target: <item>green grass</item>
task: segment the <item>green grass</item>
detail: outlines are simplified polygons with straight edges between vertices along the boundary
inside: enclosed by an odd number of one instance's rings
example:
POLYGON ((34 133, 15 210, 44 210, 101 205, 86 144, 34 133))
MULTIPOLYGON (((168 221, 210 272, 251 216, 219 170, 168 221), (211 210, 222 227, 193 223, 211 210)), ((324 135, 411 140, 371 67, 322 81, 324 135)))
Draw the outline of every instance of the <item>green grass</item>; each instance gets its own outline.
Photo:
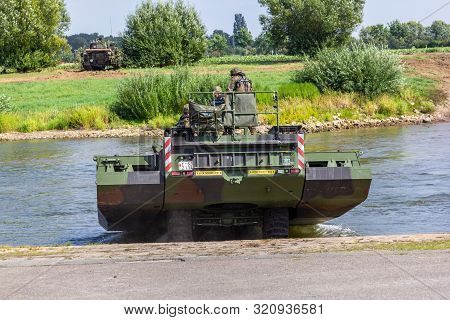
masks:
POLYGON ((66 130, 70 129, 103 130, 109 128, 124 126, 126 123, 115 116, 107 107, 97 106, 84 106, 82 107, 77 107, 57 110, 55 109, 33 112, 0 113, 0 133, 10 132, 14 131, 21 132, 28 132, 50 130, 66 130))
MULTIPOLYGON (((10 98, 13 108, 6 112, 0 113, 0 132, 18 131, 25 132, 60 129, 104 129, 130 125, 134 126, 147 125, 153 128, 159 128, 173 125, 179 119, 178 106, 170 112, 156 116, 144 117, 148 120, 121 120, 108 109, 117 101, 117 88, 122 78, 98 78, 51 80, 38 80, 31 82, 0 83, 0 94, 10 98)), ((433 112, 435 106, 442 97, 438 89, 439 83, 433 80, 421 77, 411 76, 406 81, 407 87, 398 94, 383 95, 371 99, 360 94, 325 91, 319 96, 308 97, 297 92, 299 85, 291 82, 296 70, 300 70, 303 65, 299 58, 290 60, 277 56, 283 62, 271 64, 266 61, 274 61, 272 55, 264 62, 245 64, 243 68, 252 80, 256 90, 267 91, 278 90, 287 92, 280 101, 283 123, 299 123, 309 121, 332 121, 336 115, 343 119, 359 119, 367 117, 381 118, 411 114, 415 109, 425 113, 433 112)), ((206 78, 207 74, 218 78, 227 77, 233 58, 227 57, 222 64, 211 65, 210 62, 190 67, 190 71, 200 78, 206 78)), ((161 69, 122 69, 125 78, 131 78, 136 75, 162 74, 169 75, 174 72, 172 67, 161 69)), ((0 75, 0 80, 14 77, 26 79, 36 76, 50 76, 56 72, 64 72, 59 70, 44 70, 43 72, 17 75, 0 75)), ((258 101, 263 105, 268 105, 273 102, 270 94, 258 101)), ((240 57, 239 59, 257 59, 254 57, 240 57)), ((267 123, 271 123, 270 119, 261 119, 267 123)), ((168 100, 163 104, 173 104, 168 100)), ((70 69, 73 65, 63 66, 70 69)))
POLYGON ((389 50, 400 54, 405 54, 424 53, 443 53, 450 52, 450 47, 435 47, 431 48, 421 48, 405 49, 401 49, 389 50))
POLYGON ((370 247, 374 250, 397 251, 413 251, 436 250, 450 250, 450 240, 442 240, 440 241, 431 241, 419 242, 403 243, 381 244, 370 247))
POLYGON ((277 90, 281 85, 290 83, 291 82, 290 78, 294 71, 290 72, 254 72, 248 73, 249 78, 252 80, 254 85, 256 89, 264 91, 265 90, 277 90))
POLYGON ((318 88, 314 84, 308 83, 289 83, 281 85, 278 89, 280 99, 285 99, 298 97, 304 99, 312 100, 320 96, 320 92, 318 88))
POLYGON ((5 95, 11 97, 11 103, 18 109, 22 111, 43 111, 56 108, 60 109, 64 109, 72 107, 92 105, 99 106, 106 106, 111 104, 115 99, 115 91, 119 80, 112 78, 101 78, 103 79, 65 80, 57 80, 0 84, 0 93, 5 95))
POLYGON ((439 83, 435 80, 428 78, 412 76, 407 79, 407 85, 409 86, 416 91, 422 94, 429 96, 436 88, 438 84, 439 83))

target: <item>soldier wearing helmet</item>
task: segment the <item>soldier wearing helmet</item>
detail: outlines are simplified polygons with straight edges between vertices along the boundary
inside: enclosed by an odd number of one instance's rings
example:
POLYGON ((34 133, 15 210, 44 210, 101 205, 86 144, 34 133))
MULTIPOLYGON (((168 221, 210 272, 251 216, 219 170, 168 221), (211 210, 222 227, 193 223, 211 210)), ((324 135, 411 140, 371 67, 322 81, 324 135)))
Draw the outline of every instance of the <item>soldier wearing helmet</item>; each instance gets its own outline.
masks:
POLYGON ((189 105, 185 105, 183 108, 183 113, 179 120, 177 124, 177 127, 182 128, 189 128, 190 126, 190 120, 189 109, 189 105))
POLYGON ((230 72, 231 79, 229 84, 228 87, 228 91, 230 92, 234 91, 235 92, 252 92, 253 90, 252 84, 251 80, 246 77, 246 75, 241 69, 237 68, 233 68, 230 72))

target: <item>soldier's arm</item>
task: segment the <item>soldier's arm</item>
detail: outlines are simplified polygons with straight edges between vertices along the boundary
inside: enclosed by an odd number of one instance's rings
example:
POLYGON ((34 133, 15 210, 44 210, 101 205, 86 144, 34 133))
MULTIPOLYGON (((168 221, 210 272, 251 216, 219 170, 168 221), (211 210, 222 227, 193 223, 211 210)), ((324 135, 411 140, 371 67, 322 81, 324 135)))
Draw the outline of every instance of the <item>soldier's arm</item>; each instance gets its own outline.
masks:
POLYGON ((230 82, 228 86, 228 91, 234 91, 235 89, 236 83, 238 80, 238 78, 236 77, 232 77, 230 82))

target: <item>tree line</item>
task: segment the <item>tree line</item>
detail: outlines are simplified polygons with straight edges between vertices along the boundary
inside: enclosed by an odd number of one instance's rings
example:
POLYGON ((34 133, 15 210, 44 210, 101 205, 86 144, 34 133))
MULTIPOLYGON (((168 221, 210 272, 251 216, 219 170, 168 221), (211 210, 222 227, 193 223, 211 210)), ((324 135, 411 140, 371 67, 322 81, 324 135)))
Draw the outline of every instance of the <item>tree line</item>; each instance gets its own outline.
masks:
MULTIPOLYGON (((252 35, 242 14, 235 14, 232 35, 218 29, 207 37, 205 26, 195 8, 181 0, 158 1, 144 0, 127 19, 125 29, 120 37, 108 39, 119 43, 123 50, 129 66, 146 67, 188 64, 193 63, 206 56, 220 56, 232 54, 244 55, 249 54, 303 54, 312 55, 324 48, 333 48, 345 46, 354 41, 352 35, 357 26, 362 23, 365 0, 258 0, 259 4, 267 9, 267 13, 259 18, 264 31, 256 39, 252 35)), ((101 35, 95 34, 78 34, 67 37, 63 35, 68 29, 70 21, 64 0, 1 0, 0 5, 0 71, 12 68, 21 71, 29 71, 54 65, 72 50, 84 47, 101 35)), ((361 41, 394 48, 402 48, 449 45, 449 25, 442 21, 435 21, 431 26, 426 27, 416 22, 403 23, 395 21, 386 26, 379 25, 362 28, 360 35, 361 41)))
POLYGON ((385 25, 379 24, 363 28, 359 33, 361 41, 374 44, 378 46, 387 47, 393 49, 403 49, 416 48, 437 47, 450 46, 450 25, 443 21, 438 20, 433 22, 430 26, 424 26, 418 22, 412 21, 404 23, 397 20, 385 25))

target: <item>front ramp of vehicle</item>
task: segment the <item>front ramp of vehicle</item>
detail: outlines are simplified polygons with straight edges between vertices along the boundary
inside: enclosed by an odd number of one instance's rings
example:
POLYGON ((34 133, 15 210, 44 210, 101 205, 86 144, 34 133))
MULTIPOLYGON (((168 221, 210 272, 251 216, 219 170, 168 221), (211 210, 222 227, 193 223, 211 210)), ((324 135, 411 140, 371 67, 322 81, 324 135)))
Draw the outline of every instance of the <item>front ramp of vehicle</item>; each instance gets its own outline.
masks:
POLYGON ((371 169, 361 164, 359 152, 338 152, 306 153, 306 178, 301 201, 296 209, 291 214, 291 225, 312 225, 326 222, 341 216, 362 203, 367 199, 372 180, 371 169))
POLYGON ((113 156, 109 157, 99 156, 94 159, 97 164, 97 203, 100 225, 107 230, 112 231, 131 231, 146 230, 163 210, 164 192, 164 176, 161 170, 161 158, 159 154, 153 154, 144 156, 113 156))

